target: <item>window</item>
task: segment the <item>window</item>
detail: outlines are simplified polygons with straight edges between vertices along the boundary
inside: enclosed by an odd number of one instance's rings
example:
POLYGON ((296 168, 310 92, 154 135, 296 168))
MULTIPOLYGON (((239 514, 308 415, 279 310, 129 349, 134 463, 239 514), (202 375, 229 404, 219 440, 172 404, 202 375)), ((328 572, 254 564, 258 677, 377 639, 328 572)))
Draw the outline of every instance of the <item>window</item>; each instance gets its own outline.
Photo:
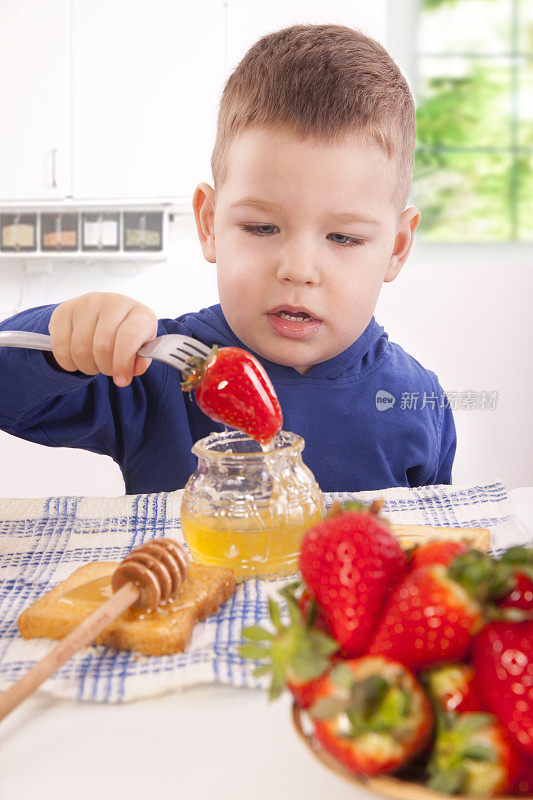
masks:
POLYGON ((414 0, 413 4, 395 3, 405 11, 410 5, 412 33, 403 25, 403 36, 410 40, 415 53, 407 55, 407 44, 402 45, 405 57, 397 59, 408 76, 417 106, 417 141, 411 201, 421 209, 423 222, 416 236, 427 242, 533 242, 533 0, 414 0))

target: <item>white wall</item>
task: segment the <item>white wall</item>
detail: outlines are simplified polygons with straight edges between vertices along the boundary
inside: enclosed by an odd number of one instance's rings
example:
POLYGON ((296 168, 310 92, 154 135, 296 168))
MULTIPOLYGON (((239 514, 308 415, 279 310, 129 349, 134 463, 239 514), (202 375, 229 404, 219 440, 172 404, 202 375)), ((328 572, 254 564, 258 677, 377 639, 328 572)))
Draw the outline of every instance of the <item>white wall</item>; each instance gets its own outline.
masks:
MULTIPOLYGON (((415 243, 411 255, 396 281, 384 285, 375 314, 390 336, 428 368, 436 372, 445 391, 496 391, 500 394, 495 410, 456 410, 454 414, 458 433, 458 446, 453 475, 454 484, 482 482, 500 478, 511 488, 533 485, 533 417, 530 399, 533 395, 533 341, 530 306, 533 293, 533 268, 526 249, 476 245, 439 247, 415 243)), ((151 306, 159 317, 173 317, 217 302, 216 267, 203 259, 192 215, 177 218, 171 227, 169 258, 165 264, 124 266, 66 263, 54 264, 51 275, 26 275, 22 264, 2 265, 0 313, 2 320, 22 308, 61 301, 88 291, 112 291, 127 294, 151 306)), ((118 466, 109 458, 76 450, 48 448, 19 440, 0 431, 0 496, 30 496, 56 494, 119 495, 125 490, 118 466)))
POLYGON ((533 485, 533 416, 531 412, 531 399, 533 395, 533 335, 531 323, 531 299, 533 295, 533 261, 531 249, 500 246, 419 246, 415 243, 414 250, 396 281, 384 285, 375 313, 393 340, 397 341, 426 367, 435 371, 446 392, 497 391, 499 396, 494 410, 454 410, 458 442, 452 481, 457 484, 488 481, 499 476, 510 488, 533 485))

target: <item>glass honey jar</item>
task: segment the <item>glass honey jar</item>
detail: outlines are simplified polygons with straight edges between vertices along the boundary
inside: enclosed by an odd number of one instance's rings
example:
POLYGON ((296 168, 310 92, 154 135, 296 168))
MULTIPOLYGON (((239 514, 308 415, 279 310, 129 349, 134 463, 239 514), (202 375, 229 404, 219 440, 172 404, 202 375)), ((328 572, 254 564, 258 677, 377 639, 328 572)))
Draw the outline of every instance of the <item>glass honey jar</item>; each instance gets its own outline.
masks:
POLYGON ((324 517, 325 507, 322 493, 312 473, 302 460, 303 438, 291 432, 281 431, 269 444, 264 446, 242 432, 233 430, 214 433, 196 442, 191 449, 198 459, 197 469, 185 486, 181 507, 181 523, 184 537, 194 560, 203 563, 227 566, 234 570, 237 580, 252 577, 279 577, 297 572, 300 546, 305 531, 324 517))

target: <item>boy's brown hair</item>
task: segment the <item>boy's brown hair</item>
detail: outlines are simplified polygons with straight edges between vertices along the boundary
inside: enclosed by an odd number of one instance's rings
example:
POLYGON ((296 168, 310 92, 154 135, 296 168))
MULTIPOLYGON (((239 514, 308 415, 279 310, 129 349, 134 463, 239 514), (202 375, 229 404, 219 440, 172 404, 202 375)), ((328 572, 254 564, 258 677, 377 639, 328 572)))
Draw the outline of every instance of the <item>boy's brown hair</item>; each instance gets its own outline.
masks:
POLYGON ((273 127, 302 139, 309 137, 324 145, 332 145, 350 133, 357 133, 364 144, 376 143, 396 165, 396 178, 393 201, 399 216, 404 209, 410 195, 416 134, 414 101, 407 83, 400 70, 382 45, 356 29, 334 24, 296 25, 265 35, 250 48, 227 80, 219 106, 216 140, 211 159, 215 191, 226 180, 227 154, 232 141, 250 127, 273 127))

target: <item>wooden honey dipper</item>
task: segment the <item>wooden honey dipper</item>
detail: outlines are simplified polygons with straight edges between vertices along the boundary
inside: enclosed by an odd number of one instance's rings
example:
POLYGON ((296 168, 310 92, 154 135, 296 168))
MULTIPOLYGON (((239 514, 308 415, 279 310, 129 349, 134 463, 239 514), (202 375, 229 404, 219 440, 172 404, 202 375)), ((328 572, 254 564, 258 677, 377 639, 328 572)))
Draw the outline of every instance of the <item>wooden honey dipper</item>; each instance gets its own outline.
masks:
POLYGON ((125 557, 112 576, 113 595, 70 633, 42 659, 0 696, 0 721, 31 694, 66 661, 80 649, 94 640, 103 629, 130 607, 152 611, 176 597, 183 583, 189 563, 189 556, 181 545, 172 539, 164 538, 148 542, 134 549, 125 557))

